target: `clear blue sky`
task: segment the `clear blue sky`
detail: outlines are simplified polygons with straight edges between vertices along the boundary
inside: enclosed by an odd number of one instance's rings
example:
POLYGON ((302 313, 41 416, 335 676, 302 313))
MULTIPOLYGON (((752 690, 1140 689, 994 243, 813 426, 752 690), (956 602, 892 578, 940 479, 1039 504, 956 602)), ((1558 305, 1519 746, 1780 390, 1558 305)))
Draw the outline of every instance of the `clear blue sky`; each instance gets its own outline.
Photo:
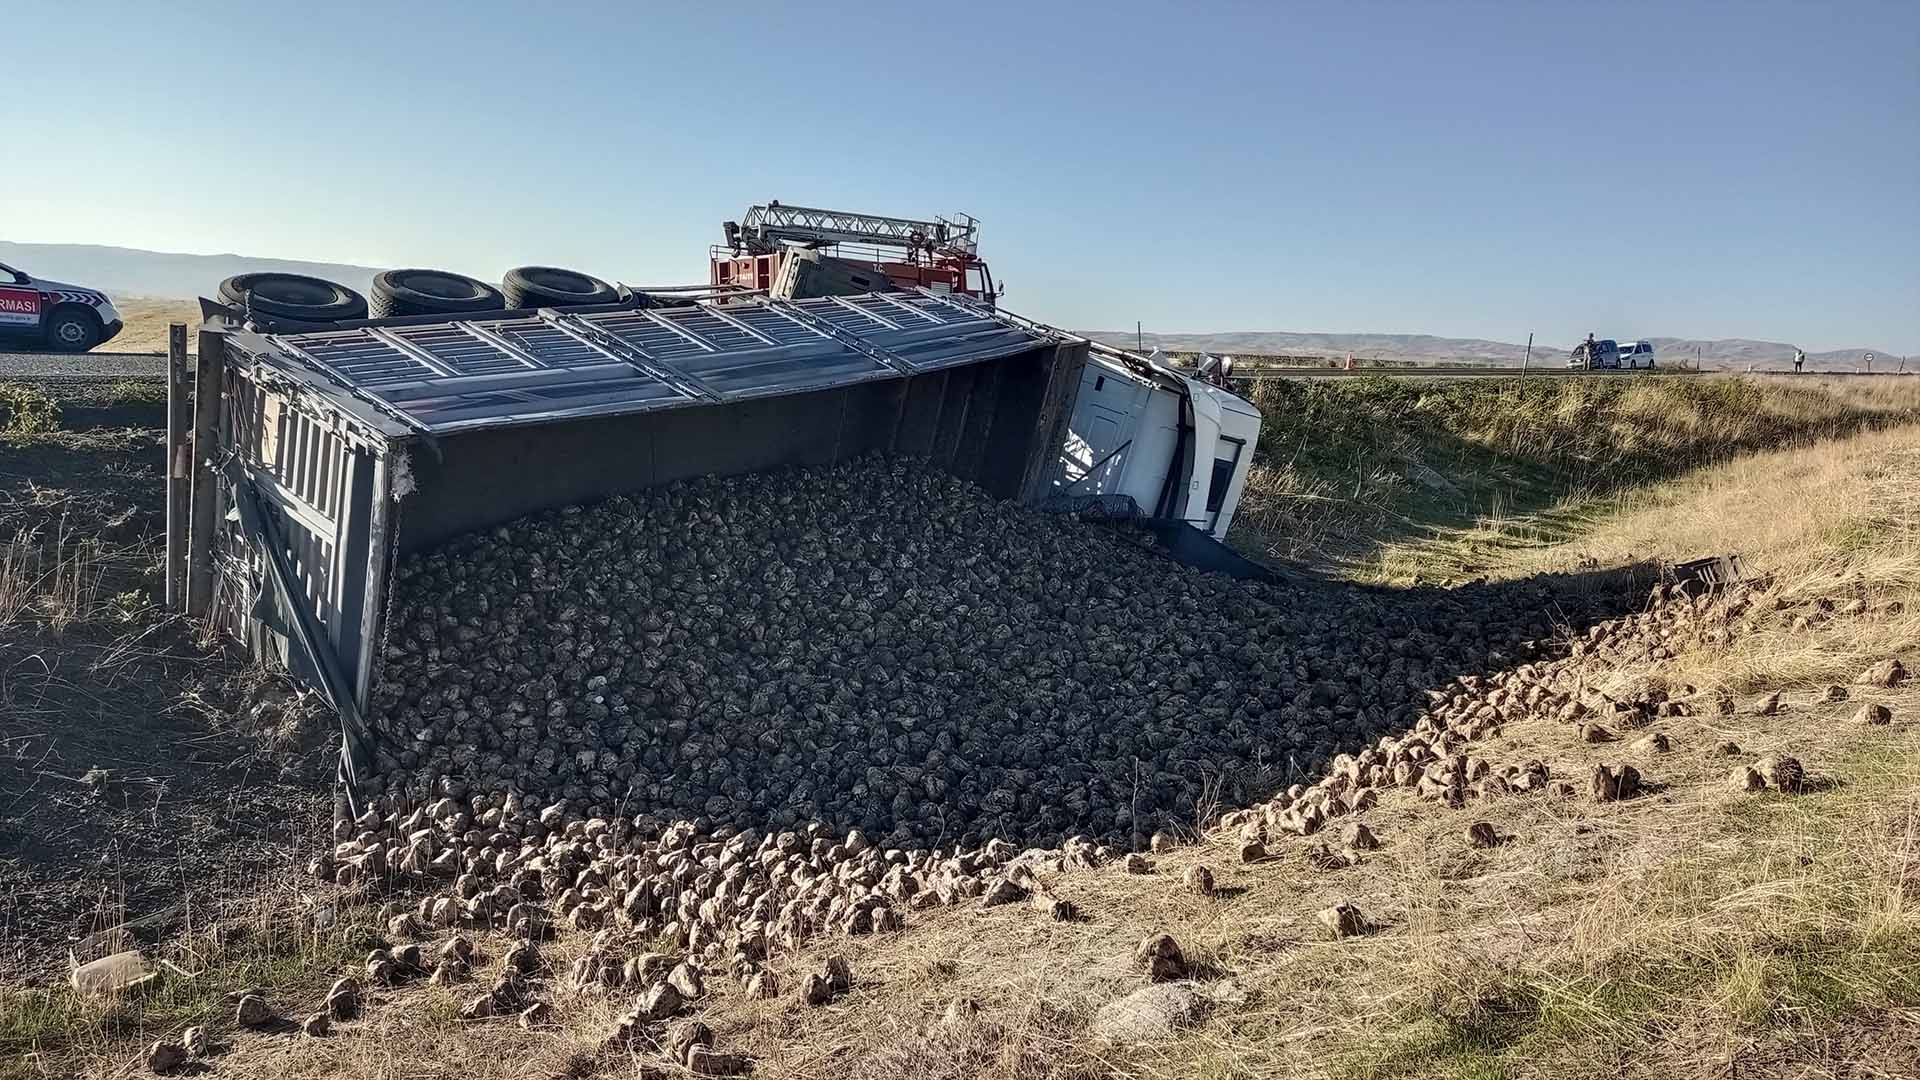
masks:
POLYGON ((1920 3, 1400 4, 888 4, 382 3, 155 3, 111 0, 8 18, 0 238, 452 268, 487 276, 526 261, 568 264, 636 284, 700 280, 720 222, 765 199, 915 215, 971 211, 1011 309, 1074 328, 1365 330, 1567 342, 1583 334, 1770 337, 1816 348, 1869 345, 1920 353, 1920 3))

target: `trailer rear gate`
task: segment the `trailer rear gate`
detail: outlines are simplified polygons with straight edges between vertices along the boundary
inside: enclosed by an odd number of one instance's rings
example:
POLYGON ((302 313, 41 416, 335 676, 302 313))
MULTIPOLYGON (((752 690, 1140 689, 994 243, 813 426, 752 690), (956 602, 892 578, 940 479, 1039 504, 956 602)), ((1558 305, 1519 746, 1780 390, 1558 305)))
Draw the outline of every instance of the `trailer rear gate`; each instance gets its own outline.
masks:
POLYGON ((464 321, 393 320, 319 332, 279 335, 211 325, 201 333, 201 357, 219 357, 217 415, 210 451, 194 455, 195 527, 189 538, 188 604, 264 659, 275 657, 356 717, 376 676, 389 568, 400 555, 542 509, 591 501, 685 478, 838 462, 873 452, 920 456, 1002 498, 1036 502, 1056 473, 1087 343, 1014 321, 963 301, 931 294, 876 294, 715 308, 521 313, 464 321), (324 656, 302 655, 307 637, 324 656))

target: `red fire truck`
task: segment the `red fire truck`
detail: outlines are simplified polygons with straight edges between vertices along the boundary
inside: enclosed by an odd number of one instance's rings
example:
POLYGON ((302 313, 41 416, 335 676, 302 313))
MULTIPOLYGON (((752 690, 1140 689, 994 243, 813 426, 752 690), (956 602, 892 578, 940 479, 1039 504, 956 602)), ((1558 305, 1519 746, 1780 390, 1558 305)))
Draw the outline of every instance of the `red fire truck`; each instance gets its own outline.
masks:
POLYGON ((900 289, 920 286, 972 296, 992 306, 998 295, 988 266, 978 258, 978 220, 964 214, 927 221, 789 205, 776 201, 750 207, 741 220, 723 222, 725 243, 710 250, 710 284, 717 287, 770 291, 779 279, 783 261, 793 249, 812 250, 852 271, 872 271, 900 289))

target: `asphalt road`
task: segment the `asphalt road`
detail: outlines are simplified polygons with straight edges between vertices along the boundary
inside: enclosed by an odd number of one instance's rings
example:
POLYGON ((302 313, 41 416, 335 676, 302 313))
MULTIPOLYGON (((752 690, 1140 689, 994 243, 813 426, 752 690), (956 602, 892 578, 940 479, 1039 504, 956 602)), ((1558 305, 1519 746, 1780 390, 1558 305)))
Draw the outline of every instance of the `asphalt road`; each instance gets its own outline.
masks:
MULTIPOLYGON (((165 378, 167 364, 165 354, 96 352, 85 354, 20 352, 0 352, 0 380, 165 378)), ((1375 376, 1404 379, 1436 379, 1514 377, 1523 374, 1519 368, 1490 366, 1474 368, 1362 368, 1351 371, 1324 367, 1250 368, 1235 372, 1234 379, 1336 379, 1375 376)), ((1528 369, 1524 374, 1569 377, 1587 376, 1606 377, 1653 374, 1641 371, 1606 371, 1594 372, 1537 366, 1528 369)), ((1659 374, 1675 374, 1677 370, 1663 370, 1659 374)))
MULTIPOLYGON (((85 354, 0 351, 0 381, 165 379, 167 363, 165 354, 96 352, 85 354)), ((1306 380, 1347 379, 1379 376, 1388 378, 1441 381, 1456 379, 1521 377, 1520 368, 1501 366, 1480 367, 1360 368, 1352 371, 1322 367, 1265 367, 1236 370, 1235 380, 1287 379, 1306 380)), ((1693 375, 1699 372, 1674 368, 1590 371, 1548 366, 1532 366, 1523 373, 1528 377, 1593 377, 1598 378, 1693 375)), ((1864 375, 1869 373, 1820 371, 1806 373, 1814 375, 1864 375)), ((1790 374, 1784 371, 1762 371, 1757 374, 1790 374)), ((1894 372, 1872 372, 1876 375, 1894 372)))
POLYGON ((167 371, 166 354, 97 352, 82 354, 64 353, 0 352, 0 381, 13 380, 35 381, 80 379, 93 381, 126 379, 165 378, 167 371))
POLYGON ((1685 375, 1697 374, 1690 370, 1671 369, 1637 370, 1590 370, 1535 366, 1524 369, 1506 366, 1482 367, 1378 368, 1357 368, 1351 371, 1337 368, 1258 368, 1233 371, 1233 380, 1291 379, 1300 380, 1350 379, 1376 376, 1397 379, 1443 381, 1456 379, 1533 377, 1537 376, 1602 378, 1685 375))

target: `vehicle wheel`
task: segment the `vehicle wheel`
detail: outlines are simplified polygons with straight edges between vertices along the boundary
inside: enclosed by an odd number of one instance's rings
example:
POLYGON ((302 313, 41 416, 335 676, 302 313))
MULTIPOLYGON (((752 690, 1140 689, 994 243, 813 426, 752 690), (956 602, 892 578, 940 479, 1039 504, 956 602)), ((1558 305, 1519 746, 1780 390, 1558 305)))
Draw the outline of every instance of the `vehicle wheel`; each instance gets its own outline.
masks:
POLYGON ((502 310, 506 305, 501 291, 476 279, 451 272, 425 269, 403 269, 382 272, 373 278, 370 306, 371 315, 377 319, 413 315, 436 314, 450 315, 502 310))
POLYGON ((86 352, 99 342, 101 330, 97 317, 88 309, 71 305, 55 308, 45 327, 46 342, 51 349, 64 352, 86 352))
POLYGON ((367 301, 354 290, 327 280, 296 274, 261 272, 237 275, 224 280, 219 287, 220 299, 233 307, 274 318, 320 323, 362 319, 367 316, 367 301))
POLYGON ((597 277, 561 268, 537 266, 517 267, 503 274, 502 285, 506 306, 512 309, 523 309, 617 303, 621 294, 615 287, 597 277))

